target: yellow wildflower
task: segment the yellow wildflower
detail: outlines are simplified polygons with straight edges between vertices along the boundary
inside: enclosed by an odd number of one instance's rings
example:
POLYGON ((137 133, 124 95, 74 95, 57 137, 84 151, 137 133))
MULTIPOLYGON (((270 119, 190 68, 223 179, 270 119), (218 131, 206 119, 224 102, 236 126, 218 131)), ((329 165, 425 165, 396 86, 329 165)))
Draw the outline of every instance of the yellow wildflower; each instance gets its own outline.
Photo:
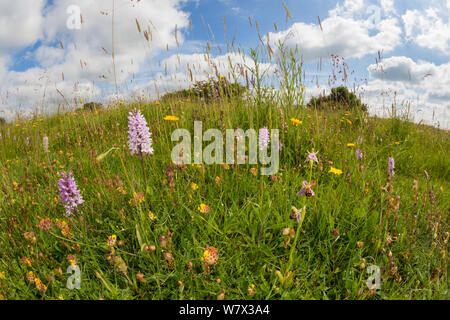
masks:
POLYGON ((201 213, 205 213, 204 214, 209 212, 212 209, 209 206, 203 203, 198 207, 198 209, 201 213))
POLYGON ((167 116, 162 119, 169 121, 177 121, 180 119, 176 116, 170 115, 167 116))
POLYGON ((302 124, 302 121, 295 118, 291 118, 290 120, 293 124, 297 126, 298 125, 302 124))
POLYGON ((335 167, 331 167, 329 171, 329 173, 332 173, 336 175, 341 175, 343 173, 342 170, 334 168, 335 167))

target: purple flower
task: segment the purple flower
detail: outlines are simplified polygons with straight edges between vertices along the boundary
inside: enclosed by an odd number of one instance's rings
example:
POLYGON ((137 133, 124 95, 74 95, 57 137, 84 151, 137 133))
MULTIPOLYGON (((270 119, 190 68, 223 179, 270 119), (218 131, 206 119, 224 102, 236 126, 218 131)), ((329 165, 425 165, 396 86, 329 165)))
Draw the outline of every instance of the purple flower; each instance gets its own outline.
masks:
POLYGON ((308 152, 308 154, 306 160, 308 162, 314 162, 318 163, 317 153, 319 152, 308 152))
POLYGON ((296 219, 298 223, 301 223, 302 217, 303 208, 304 210, 305 208, 306 207, 298 209, 296 207, 292 206, 293 213, 291 217, 296 219))
POLYGON ((361 144, 362 144, 363 140, 363 136, 359 136, 358 139, 358 143, 361 144))
POLYGON ((389 157, 389 167, 388 171, 390 176, 394 176, 395 172, 394 171, 395 166, 395 162, 393 157, 389 157))
POLYGON ((131 155, 137 154, 141 156, 145 154, 153 154, 151 134, 146 121, 140 110, 135 110, 129 113, 128 122, 129 131, 128 129, 129 137, 128 144, 131 151, 131 155))
POLYGON ((80 192, 74 179, 71 171, 67 176, 64 172, 60 174, 61 178, 58 183, 60 194, 61 201, 64 205, 66 212, 67 216, 73 215, 74 211, 78 213, 78 205, 82 204, 84 201, 81 196, 80 192))
POLYGON ((315 194, 313 190, 311 188, 310 183, 309 185, 308 181, 303 181, 302 185, 303 187, 297 194, 297 196, 301 196, 305 195, 309 197, 314 196, 315 194))
POLYGON ((363 156, 363 154, 361 150, 359 149, 358 148, 355 152, 356 158, 359 160, 361 160, 363 156))
POLYGON ((269 140, 269 132, 267 128, 268 127, 264 127, 259 130, 259 139, 258 139, 260 150, 265 150, 263 149, 267 148, 269 140))

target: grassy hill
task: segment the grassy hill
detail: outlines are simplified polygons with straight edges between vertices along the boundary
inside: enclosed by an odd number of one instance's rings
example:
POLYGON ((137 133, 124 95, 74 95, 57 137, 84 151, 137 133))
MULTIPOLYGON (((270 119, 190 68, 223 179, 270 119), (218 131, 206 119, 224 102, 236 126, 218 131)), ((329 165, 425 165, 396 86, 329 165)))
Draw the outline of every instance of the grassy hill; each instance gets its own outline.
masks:
POLYGON ((197 101, 171 99, 160 103, 139 103, 119 105, 108 110, 84 111, 0 126, 0 297, 7 299, 355 299, 446 299, 448 295, 449 186, 450 146, 448 132, 396 119, 376 119, 356 111, 319 111, 290 106, 281 108, 269 102, 258 105, 238 100, 202 103, 197 101), (280 129, 280 169, 275 176, 258 175, 259 165, 194 165, 178 166, 171 163, 171 134, 175 128, 186 128, 193 134, 194 120, 203 121, 203 129, 280 129), (128 132, 127 115, 134 108, 141 109, 152 134, 154 154, 143 158, 145 180, 139 157, 131 155, 127 145, 128 132), (84 201, 74 215, 68 217, 59 197, 58 182, 62 173, 72 171, 84 201), (371 265, 381 267, 381 290, 370 290, 366 284, 371 265), (70 265, 80 266, 81 288, 70 290, 65 286, 72 274, 66 272, 70 265), (297 196, 304 180, 309 181, 315 196, 297 196), (301 223, 292 218, 293 208, 305 208, 301 223), (307 153, 317 151, 318 163, 306 161, 307 153), (395 159, 394 176, 388 174, 389 157, 395 159), (217 248, 217 264, 204 264, 214 252, 217 248), (48 153, 43 146, 43 137, 48 136, 48 153), (163 120, 168 115, 176 116, 178 120, 163 120), (356 149, 362 152, 362 160, 356 158, 356 149))

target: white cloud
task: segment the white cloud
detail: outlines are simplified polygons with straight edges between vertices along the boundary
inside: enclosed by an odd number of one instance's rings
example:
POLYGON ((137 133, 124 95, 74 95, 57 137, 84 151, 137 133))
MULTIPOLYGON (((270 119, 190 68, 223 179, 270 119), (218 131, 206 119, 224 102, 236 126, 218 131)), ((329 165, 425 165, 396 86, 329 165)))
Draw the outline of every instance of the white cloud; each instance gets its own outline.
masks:
POLYGON ((284 41, 287 46, 293 48, 297 46, 301 49, 303 56, 306 61, 311 61, 332 54, 338 55, 347 58, 361 58, 368 54, 372 54, 382 50, 389 52, 395 49, 401 42, 402 31, 398 24, 397 18, 390 16, 382 16, 381 12, 370 10, 363 0, 346 0, 343 5, 338 4, 335 9, 329 11, 329 16, 321 22, 322 29, 318 24, 295 23, 287 30, 274 33, 269 33, 270 42, 272 47, 276 47, 279 40, 284 41))
POLYGON ((450 54, 450 20, 447 12, 447 16, 442 16, 442 11, 440 11, 436 8, 429 8, 423 12, 418 10, 407 10, 405 14, 402 17, 405 29, 406 37, 419 46, 431 49, 437 49, 446 54, 450 54))
POLYGON ((22 1, 0 1, 0 53, 20 49, 33 44, 42 36, 43 20, 41 13, 46 0, 28 0, 25 5, 22 1))
POLYGON ((369 66, 368 69, 370 77, 374 79, 379 79, 389 81, 409 82, 415 84, 419 84, 427 77, 436 73, 437 68, 434 64, 427 62, 416 63, 410 58, 402 56, 394 56, 384 60, 378 65, 374 64, 369 66))
MULTIPOLYGON (((83 23, 80 30, 67 28, 67 8, 75 2, 71 0, 58 0, 44 8, 44 0, 33 0, 28 7, 18 1, 0 4, 0 83, 4 97, 8 91, 8 102, 3 106, 24 105, 28 103, 28 107, 40 105, 45 92, 48 103, 65 103, 56 88, 70 100, 83 94, 100 93, 100 87, 110 86, 115 82, 112 59, 112 9, 110 0, 80 0, 75 3, 80 7, 83 23), (5 67, 15 49, 22 49, 30 46, 30 51, 24 55, 28 62, 35 62, 36 66, 20 72, 10 71, 5 67), (38 40, 42 41, 38 48, 31 48, 38 40), (89 88, 78 92, 75 88, 89 88), (65 48, 60 49, 59 40, 65 48)), ((189 24, 188 13, 184 12, 179 5, 187 0, 151 0, 143 1, 115 0, 114 34, 116 75, 119 86, 136 74, 148 70, 148 66, 155 63, 151 60, 164 49, 176 47, 184 42, 183 31, 189 24), (144 38, 144 30, 148 32, 149 42, 144 38), (136 19, 140 25, 141 33, 138 32, 136 19)))
POLYGON ((425 61, 415 61, 407 57, 402 56, 400 57, 393 57, 382 60, 378 65, 374 64, 368 67, 370 78, 369 84, 366 89, 368 102, 379 108, 383 105, 389 109, 392 103, 398 104, 402 102, 406 105, 409 104, 413 115, 416 121, 424 120, 430 124, 435 124, 439 123, 441 127, 450 128, 450 63, 438 65, 425 61))
POLYGON ((391 13, 395 14, 396 12, 395 6, 394 4, 394 0, 380 0, 380 2, 381 6, 386 13, 391 13))

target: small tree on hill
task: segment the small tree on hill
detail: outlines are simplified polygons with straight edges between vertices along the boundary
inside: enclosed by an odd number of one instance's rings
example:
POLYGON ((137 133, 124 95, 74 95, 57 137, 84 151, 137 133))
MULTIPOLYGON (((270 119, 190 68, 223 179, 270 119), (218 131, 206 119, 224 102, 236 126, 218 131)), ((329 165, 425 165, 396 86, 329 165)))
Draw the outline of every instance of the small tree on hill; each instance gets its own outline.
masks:
POLYGON ((351 110, 358 109, 362 111, 367 111, 367 106, 361 102, 361 99, 347 89, 346 87, 340 86, 332 89, 330 94, 326 96, 313 97, 307 105, 310 108, 314 108, 320 110, 328 109, 335 110, 351 110))
POLYGON ((101 103, 93 102, 88 102, 90 103, 85 103, 82 108, 83 108, 83 110, 93 111, 98 110, 103 108, 103 105, 101 103))

